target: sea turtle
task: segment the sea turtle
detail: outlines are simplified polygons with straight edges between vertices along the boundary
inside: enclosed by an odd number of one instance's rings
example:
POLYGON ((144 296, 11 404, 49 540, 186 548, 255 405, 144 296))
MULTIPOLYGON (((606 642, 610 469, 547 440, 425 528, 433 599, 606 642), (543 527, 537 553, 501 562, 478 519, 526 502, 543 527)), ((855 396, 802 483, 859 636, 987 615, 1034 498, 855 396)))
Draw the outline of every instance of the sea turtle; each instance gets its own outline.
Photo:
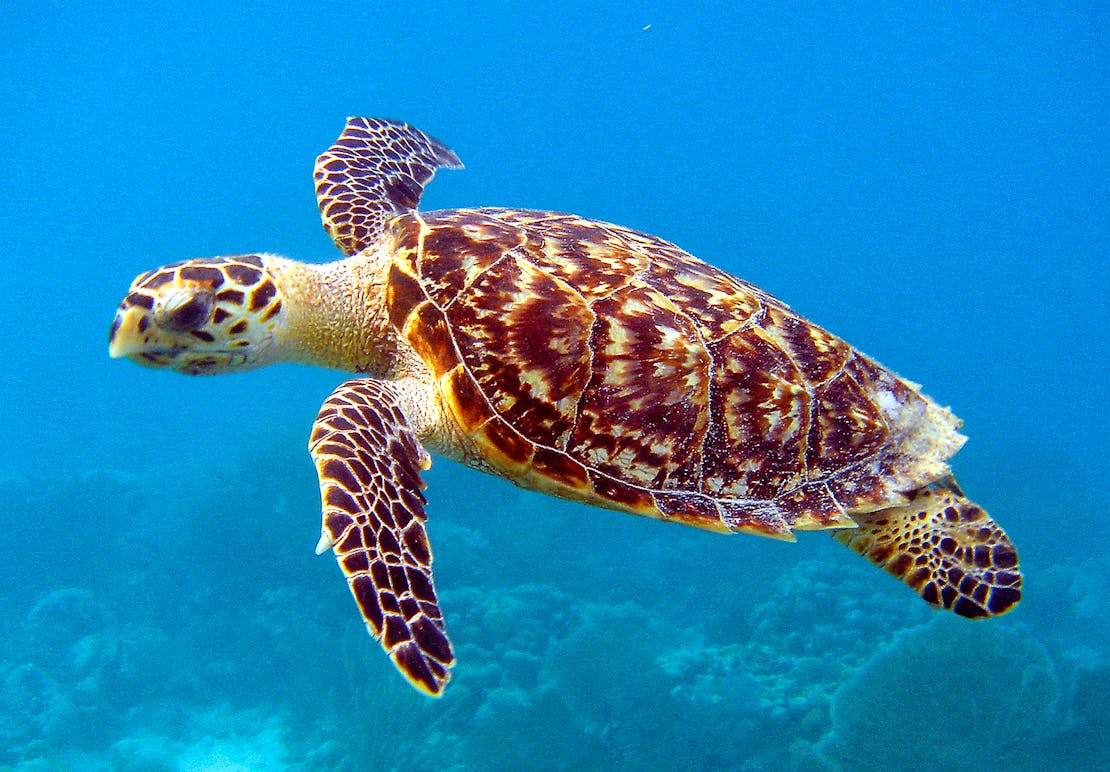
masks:
POLYGON ((958 488, 946 462, 964 443, 956 417, 908 383, 760 289, 698 260, 670 242, 622 227, 560 213, 494 208, 416 212, 423 189, 438 168, 462 168, 447 146, 408 124, 380 119, 350 118, 337 142, 315 162, 316 193, 325 228, 347 259, 318 266, 263 253, 176 262, 136 277, 110 328, 110 353, 144 365, 194 374, 227 373, 290 360, 359 374, 327 398, 311 431, 310 450, 319 474, 324 524, 316 553, 333 550, 371 634, 415 687, 431 695, 441 694, 455 660, 435 593, 420 473, 431 465, 429 450, 553 496, 712 530, 793 539, 794 530, 824 529, 916 590, 927 602, 969 618, 1002 614, 1019 601, 1022 582, 1016 551, 1002 529, 958 488))

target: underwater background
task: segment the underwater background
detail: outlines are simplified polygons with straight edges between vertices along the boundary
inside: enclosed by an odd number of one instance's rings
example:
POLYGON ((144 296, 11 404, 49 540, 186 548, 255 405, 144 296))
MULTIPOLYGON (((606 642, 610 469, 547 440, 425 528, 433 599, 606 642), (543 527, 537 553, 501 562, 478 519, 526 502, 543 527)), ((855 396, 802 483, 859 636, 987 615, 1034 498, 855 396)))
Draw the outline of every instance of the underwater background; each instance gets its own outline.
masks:
POLYGON ((1038 3, 315 3, 282 12, 264 3, 52 3, 0 6, 0 363, 0 420, 4 450, 0 489, 0 770, 422 770, 1101 769, 1110 765, 1110 618, 1106 484, 1110 476, 1107 336, 1110 331, 1110 8, 1104 2, 1038 3), (319 262, 339 256, 319 225, 310 170, 351 114, 402 118, 445 141, 468 166, 436 177, 421 208, 493 205, 565 210, 653 232, 766 289, 955 409, 971 439, 953 463, 964 489, 1003 524, 1021 552, 1026 597, 1011 615, 978 624, 930 610, 911 591, 818 532, 801 534, 796 544, 713 534, 551 500, 439 459, 426 475, 438 589, 459 662, 444 698, 430 701, 411 689, 365 632, 334 559, 312 555, 319 533, 318 489, 305 442, 318 406, 343 375, 288 366, 220 378, 188 378, 107 359, 107 327, 134 274, 192 256, 268 251, 319 262))

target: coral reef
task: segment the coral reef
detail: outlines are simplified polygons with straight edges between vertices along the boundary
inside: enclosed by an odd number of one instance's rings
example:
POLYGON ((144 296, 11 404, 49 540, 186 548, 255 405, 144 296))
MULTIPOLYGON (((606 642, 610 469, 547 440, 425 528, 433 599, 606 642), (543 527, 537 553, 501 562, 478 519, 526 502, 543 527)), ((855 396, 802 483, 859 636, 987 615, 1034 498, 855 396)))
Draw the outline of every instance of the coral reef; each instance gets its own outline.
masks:
POLYGON ((924 765, 953 770, 980 769, 984 759, 1010 769, 1027 761, 1038 743, 1067 725, 1066 691, 1047 649, 1019 625, 979 625, 940 616, 928 625, 899 633, 836 692, 831 705, 832 730, 819 746, 819 753, 840 769, 854 769, 879 763, 889 770, 918 770, 924 765))
MULTIPOLYGON (((912 769, 922 758, 955 769, 975 767, 988 754, 1011 769, 1090 769, 1105 761, 1108 730, 1105 588, 1096 568, 1079 564, 1030 572, 1041 590, 1016 617, 979 625, 939 617, 894 582, 820 535, 806 535, 805 555, 787 545, 720 537, 573 507, 508 490, 520 510, 487 514, 471 498, 432 520, 441 596, 460 663, 445 697, 430 701, 409 688, 366 635, 332 560, 313 557, 315 502, 300 490, 302 479, 254 486, 244 517, 211 542, 221 513, 185 506, 203 493, 184 486, 180 501, 161 501, 148 483, 104 473, 57 481, 59 491, 99 485, 88 497, 104 510, 75 520, 69 539, 90 546, 89 569, 52 575, 29 569, 2 599, 4 639, 0 651, 0 764, 19 769, 331 769, 477 770, 495 768, 612 770, 912 769), (262 515, 283 521, 259 530, 262 515)), ((26 516, 45 521, 54 499, 30 496, 32 481, 7 480, 7 493, 31 507, 26 516)))

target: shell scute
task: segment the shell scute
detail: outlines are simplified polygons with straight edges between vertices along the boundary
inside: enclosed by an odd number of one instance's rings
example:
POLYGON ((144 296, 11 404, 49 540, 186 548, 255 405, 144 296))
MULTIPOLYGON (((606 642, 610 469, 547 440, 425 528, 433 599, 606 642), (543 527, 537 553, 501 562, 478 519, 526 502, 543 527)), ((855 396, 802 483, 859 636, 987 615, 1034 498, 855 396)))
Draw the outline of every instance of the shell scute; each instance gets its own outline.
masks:
POLYGON ((577 294, 527 261, 510 256, 492 265, 469 288, 465 301, 452 304, 444 313, 455 335, 466 341, 461 354, 467 370, 500 416, 533 441, 551 447, 564 447, 573 427, 576 403, 590 375, 589 341, 580 333, 591 325, 594 315, 577 294))
POLYGON ((761 326, 766 333, 791 360, 809 383, 821 383, 835 376, 844 366, 852 354, 851 346, 822 329, 811 324, 787 309, 780 307, 769 307, 766 320, 761 326))
POLYGON ((709 347, 715 366, 710 400, 713 429, 706 443, 704 466, 706 492, 716 495, 750 499, 771 500, 806 480, 804 457, 812 398, 793 363, 763 335, 731 335, 709 347))
POLYGON ((495 415, 485 396, 464 368, 460 366, 441 379, 442 388, 451 409, 463 432, 472 433, 477 432, 483 424, 494 419, 495 415))
POLYGON ((793 523, 786 516, 781 506, 768 502, 756 500, 744 500, 740 501, 725 499, 717 502, 721 512, 722 520, 729 530, 756 533, 776 537, 790 539, 793 523))
POLYGON ((768 306, 782 305, 778 301, 755 286, 726 274, 706 264, 690 260, 689 256, 677 248, 660 250, 655 254, 647 271, 648 282, 665 291, 674 303, 680 306, 698 324, 701 335, 708 341, 714 341, 745 327, 763 317, 768 306))
POLYGON ((535 446, 533 442, 523 436, 503 420, 490 420, 482 426, 480 432, 482 439, 502 457, 502 462, 517 467, 523 467, 529 464, 535 446))
POLYGON ((406 324, 409 340, 415 350, 427 364, 437 378, 455 370, 460 366, 460 358, 453 336, 443 312, 429 301, 425 301, 412 310, 406 324))
POLYGON ((715 500, 707 495, 690 492, 656 492, 654 496, 657 507, 663 519, 709 530, 724 532, 730 530, 728 524, 723 520, 715 500))
POLYGON ((832 524, 851 525, 852 521, 844 516, 837 500, 825 482, 807 482, 800 485, 778 498, 779 506, 783 509, 792 513, 793 519, 792 527, 804 530, 827 527, 832 524))
POLYGON ((814 390, 813 415, 805 461, 812 472, 829 474, 872 456, 884 446, 888 439, 889 433, 886 422, 877 407, 851 375, 844 373, 814 390))
POLYGON ((590 379, 578 402, 577 424, 566 449, 603 472, 657 489, 676 486, 673 476, 688 484, 697 482, 700 444, 708 423, 707 407, 711 361, 691 322, 655 288, 643 286, 596 301, 592 306, 597 319, 589 334, 589 348, 593 352, 590 379))
POLYGON ((427 297, 419 280, 408 271, 404 270, 399 263, 395 262, 389 270, 386 294, 387 307, 391 324, 398 329, 403 329, 406 320, 416 306, 425 301, 427 297))
POLYGON ((648 490, 628 483, 593 469, 589 469, 588 474, 593 491, 599 496, 627 510, 641 514, 654 515, 658 511, 653 495, 648 490))
POLYGON ((538 445, 535 449, 531 463, 533 469, 538 473, 547 477, 570 490, 585 492, 589 489, 590 483, 586 468, 564 452, 538 445))
POLYGON ((650 264, 649 258, 637 251, 634 245, 618 231, 597 223, 586 222, 569 215, 549 215, 545 217, 525 218, 525 222, 542 231, 532 231, 525 245, 524 255, 551 275, 573 287, 588 304, 607 296, 629 284, 635 275, 646 270, 650 264))
POLYGON ((490 218, 469 222, 458 228, 427 227, 423 224, 419 272, 428 296, 441 307, 446 308, 481 274, 519 245, 523 237, 520 231, 490 218))

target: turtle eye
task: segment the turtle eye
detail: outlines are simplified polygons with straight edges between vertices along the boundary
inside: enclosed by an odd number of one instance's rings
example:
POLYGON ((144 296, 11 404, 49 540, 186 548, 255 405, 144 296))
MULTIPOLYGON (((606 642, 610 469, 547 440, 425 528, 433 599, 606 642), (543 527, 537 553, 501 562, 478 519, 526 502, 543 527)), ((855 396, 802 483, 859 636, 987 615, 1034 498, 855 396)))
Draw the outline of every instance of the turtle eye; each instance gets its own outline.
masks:
POLYGON ((212 308, 213 302, 211 292, 195 292, 185 296, 180 295, 170 299, 163 312, 163 326, 180 331, 188 331, 197 329, 208 322, 212 308))

